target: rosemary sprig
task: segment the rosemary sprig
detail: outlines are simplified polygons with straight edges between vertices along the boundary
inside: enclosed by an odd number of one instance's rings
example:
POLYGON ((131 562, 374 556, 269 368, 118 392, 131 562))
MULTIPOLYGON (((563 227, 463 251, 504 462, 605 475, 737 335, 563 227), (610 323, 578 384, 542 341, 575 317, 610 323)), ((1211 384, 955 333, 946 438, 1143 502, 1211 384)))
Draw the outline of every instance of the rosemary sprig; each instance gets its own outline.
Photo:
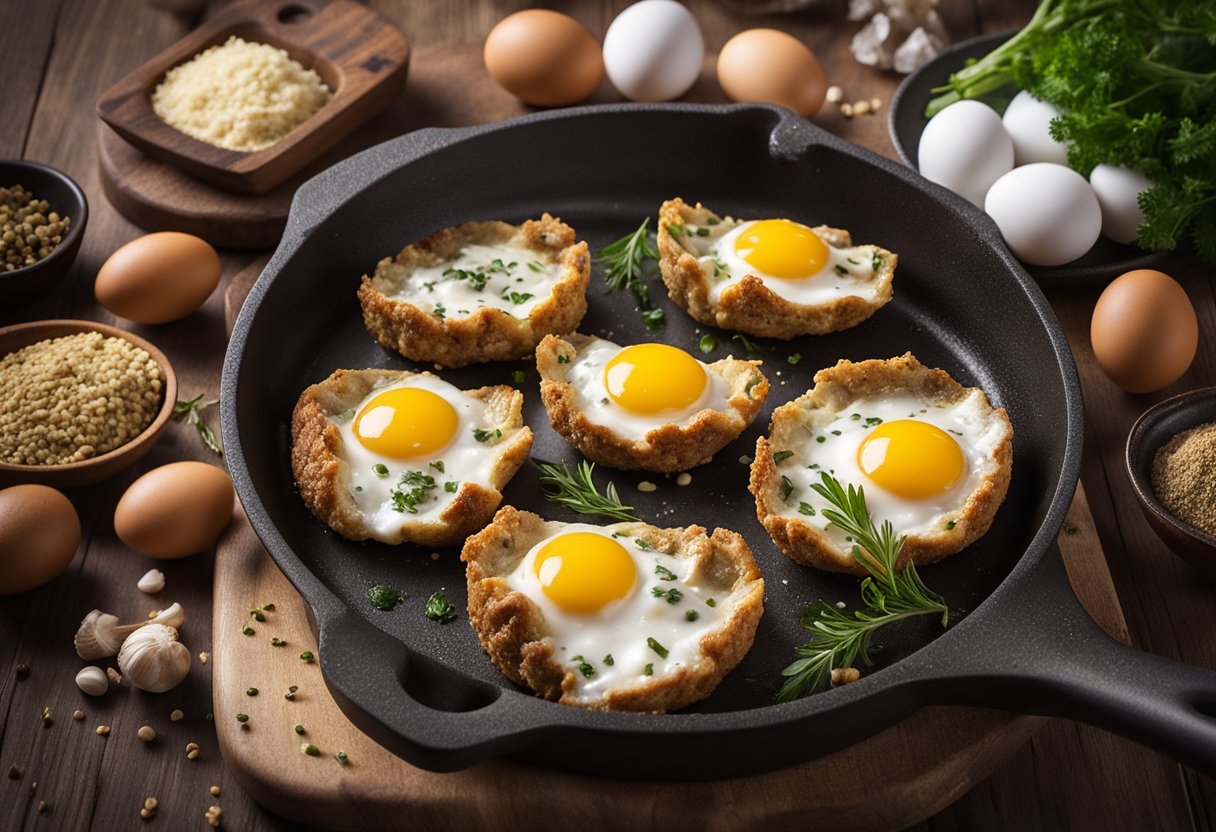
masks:
POLYGON ((833 507, 820 510, 824 517, 856 541, 852 551, 853 557, 870 575, 861 583, 861 599, 869 611, 854 611, 851 615, 823 601, 808 605, 801 616, 801 624, 813 634, 808 643, 795 649, 799 658, 783 670, 785 681, 777 695, 778 701, 791 701, 826 689, 831 686, 833 668, 852 668, 859 657, 868 666, 873 664, 871 640, 875 632, 885 626, 911 617, 940 614, 942 627, 948 626, 950 610, 941 597, 927 588, 919 577, 914 564, 908 563, 899 571, 896 566, 905 541, 905 535, 896 536, 890 521, 884 521, 878 529, 870 516, 862 488, 849 485, 847 491, 835 478, 821 471, 822 482, 810 486, 833 507))
POLYGON ((648 216, 635 231, 600 250, 597 260, 604 265, 605 280, 610 291, 626 288, 630 290, 638 301, 644 324, 649 329, 655 329, 663 325, 665 320, 663 311, 652 306, 647 285, 644 278, 646 262, 657 262, 660 255, 652 240, 653 236, 649 230, 648 216))
POLYGON ((203 402, 206 393, 201 393, 192 399, 176 401, 171 414, 172 420, 195 426, 203 441, 211 450, 222 456, 223 452, 222 444, 209 426, 200 415, 199 411, 216 403, 216 400, 203 402))
POLYGON ((564 460, 559 463, 554 463, 533 459, 533 463, 542 473, 539 479, 541 483, 554 489, 545 493, 547 498, 580 514, 598 515, 620 520, 639 521, 632 513, 633 507, 622 504, 613 483, 608 483, 603 494, 597 490, 592 477, 595 465, 584 460, 580 461, 572 473, 564 460))

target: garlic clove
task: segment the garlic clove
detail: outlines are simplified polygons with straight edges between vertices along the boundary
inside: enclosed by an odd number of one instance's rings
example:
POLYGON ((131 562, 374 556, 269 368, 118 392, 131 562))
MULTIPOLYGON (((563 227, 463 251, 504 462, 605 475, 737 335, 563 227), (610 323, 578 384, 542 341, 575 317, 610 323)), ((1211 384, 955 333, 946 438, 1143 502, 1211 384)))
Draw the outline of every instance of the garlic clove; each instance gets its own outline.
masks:
POLYGON ((137 584, 137 588, 144 593, 153 594, 157 593, 163 590, 165 585, 165 578, 163 572, 158 569, 153 569, 148 571, 145 575, 141 577, 137 584))
POLYGON ((74 638, 75 650, 82 659, 91 660, 113 656, 119 651, 124 635, 120 632, 117 617, 96 609, 89 612, 81 624, 74 638))
POLYGON ((191 661, 190 651, 178 640, 177 629, 162 623, 151 622, 130 634, 123 644, 118 656, 119 666, 126 677, 134 686, 146 691, 158 693, 167 691, 177 686, 187 676, 191 661))
POLYGON ((106 673, 100 667, 88 666, 79 671, 75 678, 76 683, 82 692, 91 696, 102 696, 108 691, 109 683, 106 673))
POLYGON ((185 620, 184 611, 180 604, 176 602, 169 607, 161 611, 153 618, 146 622, 142 622, 139 626, 143 626, 146 624, 160 624, 178 629, 183 625, 185 620))

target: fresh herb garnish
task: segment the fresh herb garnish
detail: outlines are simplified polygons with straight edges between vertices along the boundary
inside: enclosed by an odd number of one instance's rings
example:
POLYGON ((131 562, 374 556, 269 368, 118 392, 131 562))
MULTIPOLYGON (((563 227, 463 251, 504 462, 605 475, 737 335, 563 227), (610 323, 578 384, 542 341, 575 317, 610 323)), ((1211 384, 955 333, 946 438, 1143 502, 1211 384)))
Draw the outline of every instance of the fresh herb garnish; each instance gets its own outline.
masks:
POLYGON ((606 654, 602 661, 605 665, 609 666, 613 666, 615 663, 614 657, 610 654, 606 654))
POLYGON ((526 373, 522 370, 514 370, 511 375, 512 383, 516 385, 519 385, 524 383, 526 379, 526 373))
POLYGON ((665 647, 652 637, 647 637, 647 646, 662 658, 668 658, 669 652, 665 647))
POLYGON ((835 270, 838 275, 844 276, 848 276, 850 273, 848 269, 844 266, 840 264, 836 264, 835 270))
POLYGON ((564 364, 569 363, 569 357, 562 353, 558 353, 556 359, 558 364, 564 364))
POLYGON ((446 596, 443 592, 439 591, 432 594, 427 600, 424 613, 427 618, 438 623, 446 623, 453 620, 457 617, 457 611, 455 606, 446 596))
POLYGON ((388 467, 382 463, 377 463, 373 466, 373 470, 376 475, 380 477, 387 477, 389 473, 388 467))
POLYGON ((685 612, 685 619, 690 622, 693 622, 699 619, 700 615, 698 611, 694 609, 690 609, 685 612))
POLYGON ((808 516, 816 516, 816 508, 805 502, 800 502, 798 508, 799 513, 808 516))
POLYGON ((710 607, 716 607, 717 604, 715 598, 707 598, 706 601, 706 605, 710 607))
POLYGON ((647 217, 635 231, 600 250, 598 261, 604 264, 604 276, 610 291, 626 288, 633 293, 638 302, 644 323, 648 329, 655 329, 663 325, 665 318, 661 310, 655 309, 650 302, 649 289, 645 279, 646 263, 658 261, 660 255, 652 240, 647 217))
POLYGON ((788 502, 790 496, 799 490, 794 485, 788 476, 783 475, 780 490, 780 494, 782 501, 788 502))
POLYGON ((791 354, 787 358, 787 363, 791 365, 796 365, 800 362, 802 358, 801 354, 796 352, 791 354))
POLYGON ((666 600, 669 604, 674 605, 678 604, 683 598, 683 593, 678 589, 674 588, 664 589, 660 587, 652 587, 652 593, 653 597, 666 600))
POLYGON ((445 466, 444 462, 440 460, 437 460, 429 463, 429 468, 430 467, 436 470, 440 473, 445 473, 445 466))
POLYGON ((737 333, 732 336, 732 340, 738 341, 749 356, 758 358, 763 357, 764 353, 761 347, 741 333, 737 333))
POLYGON ((216 404, 216 400, 204 401, 205 394, 201 393, 192 399, 176 401, 171 414, 171 420, 194 426, 207 447, 217 454, 223 455, 222 444, 209 426, 200 415, 200 411, 211 405, 216 404))
POLYGON ((663 309, 659 308, 643 309, 641 315, 644 325, 649 330, 654 330, 662 327, 665 323, 665 313, 663 309))
POLYGON ((541 471, 540 482, 554 490, 546 490, 546 498, 581 514, 597 515, 619 520, 639 521, 632 513, 634 507, 625 505, 621 502, 614 484, 609 481, 603 494, 597 490, 592 477, 595 465, 584 460, 580 461, 572 473, 565 461, 553 463, 533 459, 533 463, 541 471))
POLYGON ((490 429, 474 428, 473 433, 474 439, 479 442, 484 443, 500 438, 502 434, 501 428, 490 429))
POLYGON ((637 548, 643 551, 651 551, 655 548, 650 543, 643 539, 639 538, 635 538, 633 541, 637 548))
POLYGON ((699 341, 699 347, 702 353, 708 354, 714 352, 718 346, 717 338, 711 334, 704 334, 699 341))
POLYGON ((586 661, 582 655, 575 655, 570 660, 578 663, 578 669, 584 678, 590 678, 596 675, 596 671, 593 665, 586 661))
POLYGON ((441 304, 435 304, 432 313, 433 316, 441 320, 445 319, 446 312, 446 308, 441 304))
POLYGON ((437 486, 434 478, 420 471, 408 471, 403 473, 397 487, 390 491, 394 511, 416 514, 418 504, 437 486))
POLYGON ((784 450, 780 451, 777 451, 772 454, 772 459, 774 463, 778 464, 781 462, 794 456, 794 451, 788 450, 784 450))
POLYGON ((366 595, 372 606, 378 610, 385 611, 390 611, 406 597, 397 589, 387 584, 379 584, 368 589, 366 595))
POLYGON ((528 293, 522 293, 513 291, 509 293, 509 298, 513 304, 518 305, 523 303, 532 298, 534 294, 528 293))
POLYGON ((460 485, 459 481, 447 481, 444 485, 445 492, 450 493, 456 493, 458 490, 460 485))
POLYGON ((655 564, 655 574, 658 575, 661 580, 666 581, 673 581, 677 579, 677 576, 674 572, 659 564, 655 564))
POLYGON ((861 599, 869 611, 856 611, 851 615, 822 600, 807 606, 801 617, 801 624, 812 633, 811 641, 795 649, 800 658, 782 670, 786 680, 777 694, 778 701, 790 701, 830 687, 833 668, 852 668, 859 658, 868 666, 873 664, 871 639, 875 632, 886 625, 921 615, 940 615, 942 627, 948 626, 950 611, 943 599, 924 585, 911 561, 898 571, 897 564, 906 536, 896 536, 890 522, 885 520, 879 530, 871 519, 862 488, 850 485, 847 490, 834 478, 825 473, 812 488, 833 507, 822 509, 823 517, 858 542, 852 548, 853 557, 870 575, 861 583, 861 599))
POLYGON ((535 261, 531 261, 527 263, 528 268, 535 272, 543 272, 544 268, 541 264, 535 261))
POLYGON ((643 675, 649 676, 653 675, 653 663, 647 663, 643 669, 643 675))

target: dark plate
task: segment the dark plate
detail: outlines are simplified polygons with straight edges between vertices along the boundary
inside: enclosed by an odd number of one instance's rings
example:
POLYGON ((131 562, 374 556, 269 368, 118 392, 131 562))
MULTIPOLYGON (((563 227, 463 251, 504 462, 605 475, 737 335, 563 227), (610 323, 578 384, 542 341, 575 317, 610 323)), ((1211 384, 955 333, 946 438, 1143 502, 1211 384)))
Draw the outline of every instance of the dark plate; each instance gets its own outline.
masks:
MULTIPOLYGON (((1092 703, 1113 686, 1102 668, 1145 658, 1112 642, 1084 615, 1069 589, 1053 542, 1076 484, 1082 433, 1081 399, 1069 348, 1039 289, 1000 243, 995 227, 970 205, 927 184, 908 168, 870 154, 774 107, 637 104, 558 110, 482 127, 418 131, 340 163, 298 190, 283 241, 240 312, 226 357, 221 400, 230 469, 250 521, 273 558, 311 606, 327 685, 351 721, 386 747, 422 767, 445 771, 503 755, 605 776, 696 780, 754 773, 814 758, 879 731, 928 703, 965 702, 1076 714, 1158 738, 1160 699, 1172 695, 1171 685, 1127 669, 1119 681, 1132 691, 1106 708, 1092 703), (514 687, 491 665, 465 621, 439 626, 422 617, 423 600, 440 587, 464 607, 464 569, 453 549, 432 561, 429 550, 345 541, 308 514, 291 480, 288 419, 300 391, 339 368, 413 366, 376 345, 363 327, 354 289, 378 259, 437 229, 471 219, 500 218, 515 222, 549 211, 569 222, 595 249, 624 234, 675 194, 742 217, 783 216, 842 227, 900 253, 894 301, 861 327, 828 336, 768 345, 767 373, 775 384, 764 415, 682 488, 652 475, 605 471, 642 516, 660 525, 720 525, 743 533, 755 552, 767 582, 766 610, 752 651, 710 698, 685 713, 662 715, 596 713, 543 701, 514 687), (773 704, 781 670, 808 635, 797 623, 804 604, 819 598, 857 603, 858 581, 798 567, 779 554, 757 521, 741 456, 751 454, 773 408, 805 391, 815 371, 845 358, 891 357, 909 350, 967 384, 977 384, 1008 410, 1016 431, 1011 491, 990 532, 965 553, 925 571, 925 579, 966 616, 941 637, 928 621, 883 633, 880 667, 856 683, 790 704, 773 704), (409 601, 390 614, 373 610, 364 593, 380 581, 405 589, 409 601), (641 479, 660 479, 656 493, 637 492, 641 479), (975 292, 975 274, 986 275, 984 291, 975 292)), ((583 332, 611 335, 619 343, 650 340, 628 295, 607 293, 596 265, 583 332)), ((523 387, 538 458, 575 460, 576 454, 547 426, 532 367, 523 387)), ((527 467, 505 488, 505 502, 555 519, 578 519, 544 500, 534 471, 527 467)), ((661 339, 695 351, 701 329, 656 291, 668 316, 661 339)), ((459 387, 505 383, 522 361, 442 372, 459 387)), ((1205 736, 1184 719, 1185 737, 1165 732, 1187 754, 1197 746, 1216 756, 1216 729, 1205 736)), ((728 333, 718 333, 724 356, 733 346, 728 333)))
MULTIPOLYGON (((969 59, 980 59, 1011 37, 1016 30, 982 36, 956 44, 910 75, 902 82, 894 95, 888 116, 888 127, 895 148, 904 162, 916 170, 920 138, 927 122, 923 112, 934 95, 931 90, 946 83, 950 75, 963 67, 969 59)), ((1085 255, 1067 264, 1056 267, 1025 266, 1030 274, 1044 287, 1057 288, 1106 282, 1129 270, 1154 267, 1166 258, 1164 253, 1146 252, 1133 245, 1119 244, 1099 235, 1098 241, 1085 255)), ((992 102, 1002 112, 1009 99, 995 95, 992 102)))

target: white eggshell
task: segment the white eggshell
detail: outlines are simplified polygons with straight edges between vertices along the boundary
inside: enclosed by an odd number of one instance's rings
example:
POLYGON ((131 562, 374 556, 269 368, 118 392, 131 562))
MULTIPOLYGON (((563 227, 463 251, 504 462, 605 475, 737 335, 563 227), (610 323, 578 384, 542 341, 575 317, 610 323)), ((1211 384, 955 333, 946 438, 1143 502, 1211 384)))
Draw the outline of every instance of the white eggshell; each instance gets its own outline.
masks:
POLYGON ((922 176, 959 194, 977 206, 983 206, 986 192, 994 182, 1013 168, 1014 160, 1013 144, 998 115, 992 108, 976 101, 964 100, 946 107, 927 123, 919 144, 918 167, 922 176))
POLYGON ((1046 162, 1061 165, 1067 165, 1067 145, 1055 141, 1050 135, 1049 128, 1051 120, 1059 115, 1059 111, 1052 105, 1035 98, 1025 91, 1021 91, 1011 101, 1005 111, 1002 121, 1013 142, 1015 162, 1018 166, 1038 162, 1046 162))
POLYGON ((1096 196, 1084 177, 1067 167, 1048 163, 1034 163, 1013 169, 995 182, 987 193, 984 208, 997 224, 1006 243, 1017 258, 1026 263, 1039 266, 1056 266, 1071 262, 1089 250, 1098 238, 1102 222, 1102 215, 1096 196))
POLYGON ((1144 220, 1144 214, 1138 204, 1138 194, 1152 187, 1154 183, 1137 170, 1103 164, 1095 167, 1090 175, 1090 184, 1098 200, 1102 215, 1102 234, 1113 241, 1126 244, 1134 243, 1138 236, 1138 227, 1144 220))
POLYGON ((608 28, 603 45, 603 55, 606 72, 614 86, 627 98, 638 101, 665 101, 677 98, 687 92, 699 76, 704 56, 704 41, 696 20, 684 6, 672 0, 642 0, 621 12, 608 28))

